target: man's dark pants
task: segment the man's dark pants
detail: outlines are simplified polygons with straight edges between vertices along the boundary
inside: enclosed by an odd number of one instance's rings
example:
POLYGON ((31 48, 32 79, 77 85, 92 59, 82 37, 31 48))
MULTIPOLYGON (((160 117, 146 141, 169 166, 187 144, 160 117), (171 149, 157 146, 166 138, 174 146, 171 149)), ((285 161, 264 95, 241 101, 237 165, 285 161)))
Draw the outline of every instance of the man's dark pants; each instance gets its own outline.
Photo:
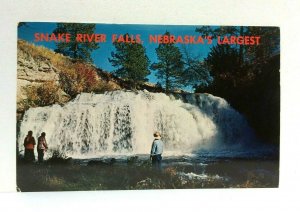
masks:
POLYGON ((153 167, 160 169, 161 169, 161 164, 162 158, 161 154, 157 154, 159 155, 153 155, 152 158, 152 163, 153 167))
POLYGON ((37 150, 38 152, 38 162, 41 163, 43 162, 44 153, 44 149, 39 149, 37 150))
POLYGON ((31 162, 35 160, 34 151, 33 149, 25 149, 24 159, 29 162, 31 162))

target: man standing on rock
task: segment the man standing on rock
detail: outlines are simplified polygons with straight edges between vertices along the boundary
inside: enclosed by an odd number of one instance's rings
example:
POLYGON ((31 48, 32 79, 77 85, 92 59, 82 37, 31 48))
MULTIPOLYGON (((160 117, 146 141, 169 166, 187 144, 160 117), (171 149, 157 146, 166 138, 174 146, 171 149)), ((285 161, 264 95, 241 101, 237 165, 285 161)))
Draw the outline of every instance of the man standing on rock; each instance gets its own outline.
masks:
POLYGON ((161 136, 159 132, 156 132, 152 135, 154 136, 154 140, 152 144, 150 156, 150 158, 152 161, 152 165, 156 168, 161 168, 161 164, 162 156, 161 156, 163 152, 163 142, 161 140, 161 136))

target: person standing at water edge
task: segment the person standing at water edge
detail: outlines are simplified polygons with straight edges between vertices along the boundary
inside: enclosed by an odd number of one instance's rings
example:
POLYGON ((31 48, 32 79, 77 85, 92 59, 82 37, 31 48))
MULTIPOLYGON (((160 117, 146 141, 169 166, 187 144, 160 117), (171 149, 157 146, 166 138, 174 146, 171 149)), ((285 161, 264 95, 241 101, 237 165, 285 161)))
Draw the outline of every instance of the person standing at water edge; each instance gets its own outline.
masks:
POLYGON ((38 139, 37 151, 38 153, 38 162, 41 163, 43 162, 43 159, 45 151, 47 151, 48 148, 45 137, 46 135, 46 133, 44 132, 42 132, 38 139))
POLYGON ((24 158, 26 161, 30 161, 31 162, 35 160, 34 151, 34 147, 36 144, 34 137, 32 136, 33 132, 32 131, 28 131, 28 133, 24 140, 24 145, 25 149, 24 158))
POLYGON ((154 140, 152 144, 150 156, 151 161, 152 159, 152 163, 155 167, 159 168, 161 167, 161 163, 163 150, 163 142, 161 141, 161 137, 159 132, 156 132, 152 135, 154 136, 154 140))

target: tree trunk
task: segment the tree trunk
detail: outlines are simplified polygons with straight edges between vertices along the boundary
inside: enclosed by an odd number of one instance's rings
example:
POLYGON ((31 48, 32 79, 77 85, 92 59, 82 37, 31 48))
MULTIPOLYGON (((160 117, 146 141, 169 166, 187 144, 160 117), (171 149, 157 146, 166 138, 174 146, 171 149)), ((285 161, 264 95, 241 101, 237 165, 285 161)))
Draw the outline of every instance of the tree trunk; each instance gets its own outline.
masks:
POLYGON ((170 84, 169 77, 169 70, 166 70, 166 85, 165 92, 166 94, 169 93, 169 85, 170 87, 169 82, 170 84))

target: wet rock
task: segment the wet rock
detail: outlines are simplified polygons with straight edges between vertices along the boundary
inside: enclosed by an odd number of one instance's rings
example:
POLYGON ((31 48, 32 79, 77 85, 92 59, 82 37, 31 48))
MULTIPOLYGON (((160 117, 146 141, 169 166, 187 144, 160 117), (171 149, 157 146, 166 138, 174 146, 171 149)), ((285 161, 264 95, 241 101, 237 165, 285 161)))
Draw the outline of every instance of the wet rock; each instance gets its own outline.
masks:
POLYGON ((87 165, 90 166, 109 166, 113 165, 116 161, 116 160, 115 158, 111 158, 111 159, 110 161, 98 160, 93 160, 89 161, 87 165))
POLYGON ((127 163, 130 164, 136 163, 138 160, 138 156, 133 156, 128 158, 127 159, 127 163))
POLYGON ((150 178, 146 178, 145 180, 140 181, 137 183, 137 187, 141 188, 146 187, 147 187, 153 184, 151 179, 150 178))
POLYGON ((66 157, 68 158, 51 158, 45 162, 48 164, 71 164, 73 163, 73 159, 70 157, 66 157))
POLYGON ((114 165, 112 164, 116 163, 116 159, 114 158, 113 157, 110 161, 110 165, 114 165))

